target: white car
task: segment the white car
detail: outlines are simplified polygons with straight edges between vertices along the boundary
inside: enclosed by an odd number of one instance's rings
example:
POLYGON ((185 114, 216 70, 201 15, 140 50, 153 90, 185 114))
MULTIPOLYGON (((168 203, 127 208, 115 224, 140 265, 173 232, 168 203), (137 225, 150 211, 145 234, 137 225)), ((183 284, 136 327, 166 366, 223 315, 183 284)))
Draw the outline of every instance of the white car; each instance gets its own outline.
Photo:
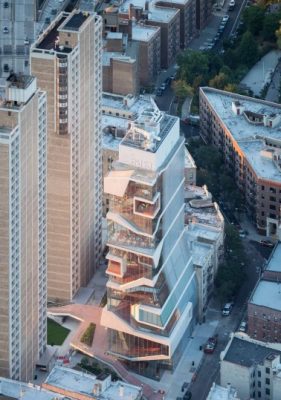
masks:
POLYGON ((229 15, 225 15, 222 19, 222 23, 225 24, 227 23, 229 19, 229 15))
POLYGON ((229 316, 231 312, 233 307, 233 303, 226 303, 222 311, 222 316, 229 316))
POLYGON ((247 324, 244 320, 243 322, 241 322, 239 329, 240 332, 246 332, 247 326, 247 324))

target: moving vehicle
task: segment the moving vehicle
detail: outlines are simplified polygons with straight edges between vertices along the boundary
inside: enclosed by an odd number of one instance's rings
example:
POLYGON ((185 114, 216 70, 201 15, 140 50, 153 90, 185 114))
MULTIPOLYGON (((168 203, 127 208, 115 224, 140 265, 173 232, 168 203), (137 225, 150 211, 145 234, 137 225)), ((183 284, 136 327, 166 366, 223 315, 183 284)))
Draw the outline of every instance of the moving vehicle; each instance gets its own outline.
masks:
POLYGON ((233 307, 233 303, 226 303, 222 311, 222 316, 229 316, 231 313, 233 307))
POLYGON ((217 338, 215 337, 210 337, 207 342, 204 348, 204 353, 208 354, 212 354, 214 351, 217 345, 217 338))
POLYGON ((274 247, 274 244, 268 240, 260 240, 260 244, 263 246, 268 247, 274 247))
POLYGON ((241 332, 246 332, 247 327, 247 323, 244 321, 242 321, 240 325, 239 330, 241 332))

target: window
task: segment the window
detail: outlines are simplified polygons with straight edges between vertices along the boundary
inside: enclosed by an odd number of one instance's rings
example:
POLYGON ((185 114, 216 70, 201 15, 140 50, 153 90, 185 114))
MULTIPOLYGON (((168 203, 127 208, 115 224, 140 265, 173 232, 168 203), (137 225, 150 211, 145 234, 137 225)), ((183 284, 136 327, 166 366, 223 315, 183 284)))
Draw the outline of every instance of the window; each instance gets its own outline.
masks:
POLYGON ((266 395, 270 395, 270 389, 268 388, 267 387, 265 391, 266 395))
POLYGON ((261 381, 258 381, 258 387, 261 388, 261 381))
POLYGON ((270 205, 270 209, 272 210, 276 210, 276 206, 274 205, 270 205))
POLYGON ((270 378, 266 378, 265 383, 268 385, 270 385, 270 378))
POLYGON ((266 373, 269 374, 270 374, 270 368, 267 367, 265 370, 266 373))
POLYGON ((259 390, 258 395, 258 397, 261 398, 261 392, 259 390))
POLYGON ((270 201, 276 202, 276 197, 272 196, 270 196, 270 201))
POLYGON ((261 377, 261 371, 258 371, 258 377, 261 377))

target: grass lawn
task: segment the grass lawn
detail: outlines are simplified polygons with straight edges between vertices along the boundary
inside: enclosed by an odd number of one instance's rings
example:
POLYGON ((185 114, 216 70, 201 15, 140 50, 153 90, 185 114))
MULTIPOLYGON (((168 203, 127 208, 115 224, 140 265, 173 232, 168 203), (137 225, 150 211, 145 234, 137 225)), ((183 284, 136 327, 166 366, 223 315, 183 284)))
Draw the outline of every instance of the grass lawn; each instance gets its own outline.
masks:
POLYGON ((47 343, 50 345, 61 345, 64 341, 70 331, 69 329, 63 327, 53 320, 48 318, 47 321, 47 343))

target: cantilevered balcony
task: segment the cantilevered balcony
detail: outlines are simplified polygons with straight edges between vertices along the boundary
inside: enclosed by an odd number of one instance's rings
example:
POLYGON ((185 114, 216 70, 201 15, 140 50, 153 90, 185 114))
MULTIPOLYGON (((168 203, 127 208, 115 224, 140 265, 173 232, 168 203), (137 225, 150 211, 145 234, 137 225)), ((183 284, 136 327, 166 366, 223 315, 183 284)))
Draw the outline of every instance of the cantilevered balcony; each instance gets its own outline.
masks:
POLYGON ((137 197, 134 198, 134 214, 142 216, 148 218, 152 219, 155 218, 160 209, 160 195, 158 192, 157 194, 152 201, 145 200, 137 197))

